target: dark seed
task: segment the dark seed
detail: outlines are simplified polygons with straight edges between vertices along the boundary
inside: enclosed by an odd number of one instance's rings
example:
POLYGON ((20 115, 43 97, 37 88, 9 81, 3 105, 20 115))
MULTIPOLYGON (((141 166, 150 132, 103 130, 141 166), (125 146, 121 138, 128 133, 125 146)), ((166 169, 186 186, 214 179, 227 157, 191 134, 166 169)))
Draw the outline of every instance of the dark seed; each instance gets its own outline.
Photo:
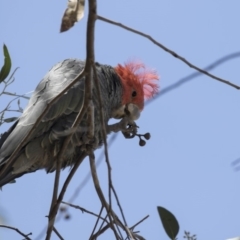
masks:
POLYGON ((66 214, 64 218, 67 220, 71 219, 70 218, 70 215, 68 214, 66 214))
POLYGON ((146 143, 146 141, 142 139, 140 139, 139 144, 140 146, 144 146, 146 143))
POLYGON ((59 210, 61 211, 59 212, 66 212, 66 207, 61 206, 59 210))
POLYGON ((142 136, 147 140, 149 140, 151 137, 150 133, 147 133, 142 136))

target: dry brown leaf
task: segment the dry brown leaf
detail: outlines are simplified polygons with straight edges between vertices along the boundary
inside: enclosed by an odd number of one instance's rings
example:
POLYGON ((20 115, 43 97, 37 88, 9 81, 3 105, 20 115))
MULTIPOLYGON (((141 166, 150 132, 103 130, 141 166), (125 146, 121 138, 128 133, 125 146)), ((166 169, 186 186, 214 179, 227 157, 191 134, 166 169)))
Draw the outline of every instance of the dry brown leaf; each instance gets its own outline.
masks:
POLYGON ((77 22, 83 18, 84 14, 84 10, 85 0, 68 0, 68 5, 63 16, 61 26, 60 32, 63 32, 68 30, 73 26, 75 22, 77 22))

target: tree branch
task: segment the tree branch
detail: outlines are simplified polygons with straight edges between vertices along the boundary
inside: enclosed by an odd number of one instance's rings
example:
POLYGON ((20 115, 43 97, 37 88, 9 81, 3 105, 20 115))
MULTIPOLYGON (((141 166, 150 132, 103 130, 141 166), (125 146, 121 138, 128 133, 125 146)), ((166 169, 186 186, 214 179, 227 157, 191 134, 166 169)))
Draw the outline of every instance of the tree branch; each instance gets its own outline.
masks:
POLYGON ((64 240, 64 239, 61 235, 54 226, 53 229, 53 230, 57 236, 58 236, 60 240, 64 240))
POLYGON ((146 216, 135 224, 131 227, 129 228, 132 230, 138 225, 144 221, 150 216, 148 215, 146 216))
POLYGON ((139 35, 148 39, 156 45, 161 48, 165 51, 169 53, 174 57, 180 60, 189 66, 189 67, 194 69, 206 75, 211 78, 221 82, 237 89, 238 91, 240 88, 240 86, 237 85, 229 81, 218 77, 198 67, 187 60, 173 51, 163 45, 159 42, 157 41, 149 35, 146 34, 140 31, 134 29, 122 24, 103 17, 98 15, 96 19, 101 20, 120 27, 125 29, 129 31, 139 35))
POLYGON ((85 152, 74 165, 74 166, 70 172, 66 180, 65 181, 61 191, 55 205, 53 205, 49 216, 49 220, 48 224, 46 240, 50 240, 52 231, 53 229, 54 223, 59 206, 62 201, 67 188, 72 178, 77 170, 79 166, 82 162, 84 158, 85 158, 87 154, 85 152))
MULTIPOLYGON (((110 228, 110 223, 109 223, 106 225, 97 232, 91 236, 89 240, 93 240, 97 239, 97 237, 101 235, 103 233, 108 229, 110 228)), ((117 239, 119 239, 118 237, 117 239)))
POLYGON ((100 210, 96 221, 94 225, 93 229, 91 233, 90 238, 90 240, 95 231, 100 220, 101 219, 103 220, 101 225, 100 228, 104 225, 104 222, 107 222, 108 223, 107 219, 106 221, 107 215, 105 218, 101 218, 101 216, 102 213, 104 209, 104 206, 102 205, 100 210))
MULTIPOLYGON (((160 92, 155 95, 155 97, 149 100, 144 104, 147 105, 152 102, 156 100, 157 98, 161 97, 166 94, 176 89, 186 83, 192 80, 197 77, 201 76, 202 74, 199 72, 194 72, 184 77, 172 84, 162 89, 161 90, 160 92)), ((235 52, 230 54, 229 54, 220 58, 203 68, 205 71, 209 71, 230 60, 240 57, 240 52, 235 52)))
POLYGON ((108 216, 111 228, 113 231, 115 235, 116 239, 119 239, 119 237, 114 226, 112 218, 113 217, 111 213, 112 211, 107 202, 105 199, 104 195, 101 189, 98 178, 95 163, 95 157, 93 153, 92 153, 90 154, 89 155, 90 165, 92 176, 92 177, 96 191, 101 202, 105 209, 106 209, 108 216))
POLYGON ((98 218, 103 219, 101 220, 106 221, 107 224, 109 222, 102 217, 98 215, 100 214, 97 214, 88 210, 77 205, 72 204, 67 202, 62 201, 62 203, 74 208, 82 211, 82 213, 85 212, 98 218))
POLYGON ((27 236, 32 235, 32 233, 26 234, 22 233, 19 229, 9 226, 5 225, 0 225, 0 227, 5 228, 7 228, 15 231, 25 238, 26 240, 30 240, 32 239, 27 236))
MULTIPOLYGON (((96 16, 96 0, 89 0, 89 10, 87 26, 87 56, 84 70, 85 76, 86 74, 85 81, 84 101, 83 108, 79 112, 72 126, 72 129, 76 128, 80 123, 88 108, 91 108, 92 98, 92 65, 94 62, 94 31, 96 16)), ((74 131, 65 139, 65 140, 62 148, 56 159, 57 161, 57 165, 54 185, 52 201, 49 213, 49 221, 47 235, 46 240, 50 239, 53 228, 56 215, 61 201, 56 204, 60 174, 62 159, 64 153, 70 141, 74 131)), ((89 116, 89 118, 94 120, 94 116, 89 116)), ((90 120, 89 122, 90 126, 91 124, 90 120)), ((90 115, 92 112, 90 110, 90 115)))

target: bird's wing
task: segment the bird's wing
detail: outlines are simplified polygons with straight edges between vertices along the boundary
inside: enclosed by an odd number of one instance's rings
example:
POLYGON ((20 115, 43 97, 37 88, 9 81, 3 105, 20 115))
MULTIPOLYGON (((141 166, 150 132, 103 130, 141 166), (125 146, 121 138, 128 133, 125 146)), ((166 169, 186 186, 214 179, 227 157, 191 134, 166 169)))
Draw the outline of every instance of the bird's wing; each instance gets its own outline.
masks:
MULTIPOLYGON (((55 65, 46 75, 38 85, 29 101, 27 106, 17 123, 5 134, 2 145, 0 149, 0 165, 8 158, 17 147, 23 139, 29 132, 38 118, 46 108, 49 102, 61 92, 65 88, 70 84, 81 71, 84 68, 85 62, 74 59, 69 59, 55 65)), ((52 125, 64 115, 68 115, 74 112, 78 112, 82 107, 84 95, 83 93, 84 89, 84 80, 82 79, 78 82, 70 89, 51 107, 35 130, 33 132, 28 140, 28 142, 37 137, 40 136, 50 129, 52 125)))

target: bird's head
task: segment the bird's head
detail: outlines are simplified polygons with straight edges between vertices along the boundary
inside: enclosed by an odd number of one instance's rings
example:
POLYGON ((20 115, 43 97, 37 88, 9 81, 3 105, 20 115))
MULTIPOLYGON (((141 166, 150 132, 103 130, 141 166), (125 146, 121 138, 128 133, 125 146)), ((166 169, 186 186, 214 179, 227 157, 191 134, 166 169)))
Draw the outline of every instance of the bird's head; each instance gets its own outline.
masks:
POLYGON ((159 89, 157 82, 159 78, 158 74, 154 71, 146 68, 144 64, 140 62, 129 62, 123 65, 118 64, 115 68, 115 70, 119 77, 120 77, 123 89, 122 99, 122 103, 120 108, 116 110, 114 114, 114 118, 121 118, 127 115, 133 120, 139 119, 140 113, 144 107, 144 100, 152 98, 158 91, 159 89))

